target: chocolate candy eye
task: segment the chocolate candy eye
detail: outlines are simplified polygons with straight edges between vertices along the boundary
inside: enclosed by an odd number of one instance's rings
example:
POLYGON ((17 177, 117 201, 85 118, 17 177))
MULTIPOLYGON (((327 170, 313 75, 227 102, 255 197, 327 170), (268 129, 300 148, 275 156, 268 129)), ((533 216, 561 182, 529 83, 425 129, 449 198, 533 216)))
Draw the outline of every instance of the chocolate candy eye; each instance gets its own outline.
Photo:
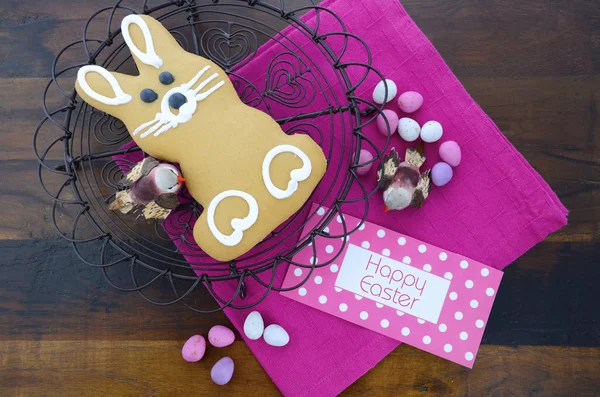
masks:
POLYGON ((174 76, 169 72, 161 72, 159 76, 159 80, 162 84, 167 85, 169 85, 173 83, 174 81, 174 76))
POLYGON ((174 109, 179 109, 183 104, 187 102, 186 98, 183 94, 179 93, 173 93, 169 98, 168 102, 170 107, 174 109))
POLYGON ((149 103, 153 102, 158 98, 158 94, 154 91, 151 89, 146 88, 141 91, 140 96, 141 100, 144 102, 149 103))

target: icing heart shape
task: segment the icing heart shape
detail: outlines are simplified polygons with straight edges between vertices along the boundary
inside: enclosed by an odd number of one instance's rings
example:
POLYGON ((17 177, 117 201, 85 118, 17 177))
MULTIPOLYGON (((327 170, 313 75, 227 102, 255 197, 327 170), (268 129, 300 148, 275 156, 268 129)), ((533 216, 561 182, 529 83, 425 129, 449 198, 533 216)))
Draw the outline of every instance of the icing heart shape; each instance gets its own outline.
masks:
POLYGON ((208 225, 215 238, 224 245, 231 247, 240 243, 243 238, 244 232, 254 224, 258 218, 258 204, 255 198, 249 194, 245 192, 237 190, 227 190, 217 195, 210 203, 208 208, 207 219, 208 225), (239 197, 246 201, 249 207, 249 214, 243 219, 236 218, 232 219, 230 224, 234 230, 232 234, 228 235, 224 235, 216 226, 214 217, 216 209, 220 203, 220 202, 229 197, 239 197))
POLYGON ((296 147, 291 145, 279 145, 270 150, 264 158, 262 169, 263 180, 267 189, 272 196, 278 199, 284 199, 289 197, 295 193, 298 188, 298 184, 306 179, 310 176, 312 169, 312 165, 310 159, 303 151, 296 147), (270 174, 270 164, 277 155, 290 152, 296 155, 302 160, 303 164, 301 168, 292 170, 290 173, 290 179, 286 190, 279 189, 272 182, 270 174))

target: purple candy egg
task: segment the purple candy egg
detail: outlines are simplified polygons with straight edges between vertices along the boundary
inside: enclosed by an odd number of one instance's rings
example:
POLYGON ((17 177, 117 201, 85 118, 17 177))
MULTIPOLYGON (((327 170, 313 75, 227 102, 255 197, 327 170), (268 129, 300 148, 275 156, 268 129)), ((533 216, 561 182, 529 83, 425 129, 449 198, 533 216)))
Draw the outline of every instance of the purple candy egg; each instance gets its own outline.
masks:
MULTIPOLYGON (((382 113, 386 116, 389 126, 390 135, 394 133, 398 129, 399 118, 396 112, 392 110, 385 109, 382 113)), ((378 131, 383 135, 387 135, 388 131, 386 123, 383 116, 381 114, 377 117, 376 122, 378 131)))
MULTIPOLYGON (((369 151, 362 149, 360 153, 359 162, 359 164, 363 164, 373 159, 373 156, 369 151)), ((367 174, 370 170, 372 166, 372 163, 365 165, 356 169, 357 174, 359 175, 363 175, 367 174)))
POLYGON ((218 385, 224 385, 228 383, 231 379, 233 375, 234 369, 234 364, 233 360, 229 357, 224 357, 216 362, 211 371, 211 380, 218 385))
POLYGON ((442 162, 438 162, 440 163, 435 164, 431 171, 431 177, 433 184, 439 187, 443 186, 450 182, 453 176, 453 172, 452 168, 449 164, 442 162))
POLYGON ((206 349, 206 342, 205 338, 201 335, 194 335, 187 340, 182 349, 182 356, 185 361, 192 362, 196 362, 202 359, 205 353, 206 349))
POLYGON ((450 165, 450 166, 455 167, 459 165, 461 161, 461 150, 458 144, 454 141, 446 141, 440 145, 439 150, 439 154, 442 160, 450 165))

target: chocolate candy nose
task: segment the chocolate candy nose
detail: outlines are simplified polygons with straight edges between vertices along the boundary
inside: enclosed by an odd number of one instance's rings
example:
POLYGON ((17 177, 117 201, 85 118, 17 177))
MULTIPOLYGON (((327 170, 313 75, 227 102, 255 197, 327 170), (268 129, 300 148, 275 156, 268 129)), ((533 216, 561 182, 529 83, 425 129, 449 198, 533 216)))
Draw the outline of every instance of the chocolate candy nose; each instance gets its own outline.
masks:
POLYGON ((178 109, 187 101, 185 96, 183 94, 179 93, 173 93, 169 98, 168 102, 170 107, 174 109, 178 109))

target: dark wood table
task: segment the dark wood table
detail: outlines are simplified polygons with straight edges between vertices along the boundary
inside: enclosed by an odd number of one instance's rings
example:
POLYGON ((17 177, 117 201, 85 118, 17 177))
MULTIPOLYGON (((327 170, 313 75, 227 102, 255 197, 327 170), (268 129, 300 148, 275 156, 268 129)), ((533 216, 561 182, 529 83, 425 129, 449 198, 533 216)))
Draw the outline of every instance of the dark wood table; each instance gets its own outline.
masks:
MULTIPOLYGON (((598 321, 600 269, 600 5, 597 0, 404 0, 405 7, 479 103, 510 140, 549 183, 570 211, 569 225, 548 238, 507 268, 474 370, 467 369, 403 344, 343 394, 350 396, 600 396, 600 328, 598 321)), ((182 342, 193 333, 206 333, 213 324, 230 324, 224 314, 196 315, 179 305, 164 309, 148 304, 138 296, 121 293, 108 286, 100 272, 79 262, 67 242, 59 239, 49 219, 51 202, 38 185, 30 138, 42 114, 40 107, 42 88, 47 81, 54 54, 81 31, 84 22, 93 11, 113 1, 107 0, 3 0, 0 4, 0 137, 0 240, 0 394, 8 396, 81 396, 278 395, 278 391, 241 339, 222 351, 211 350, 197 366, 184 363, 179 355, 182 342), (222 354, 233 356, 236 363, 235 379, 225 387, 217 387, 209 379, 209 369, 222 354)))

